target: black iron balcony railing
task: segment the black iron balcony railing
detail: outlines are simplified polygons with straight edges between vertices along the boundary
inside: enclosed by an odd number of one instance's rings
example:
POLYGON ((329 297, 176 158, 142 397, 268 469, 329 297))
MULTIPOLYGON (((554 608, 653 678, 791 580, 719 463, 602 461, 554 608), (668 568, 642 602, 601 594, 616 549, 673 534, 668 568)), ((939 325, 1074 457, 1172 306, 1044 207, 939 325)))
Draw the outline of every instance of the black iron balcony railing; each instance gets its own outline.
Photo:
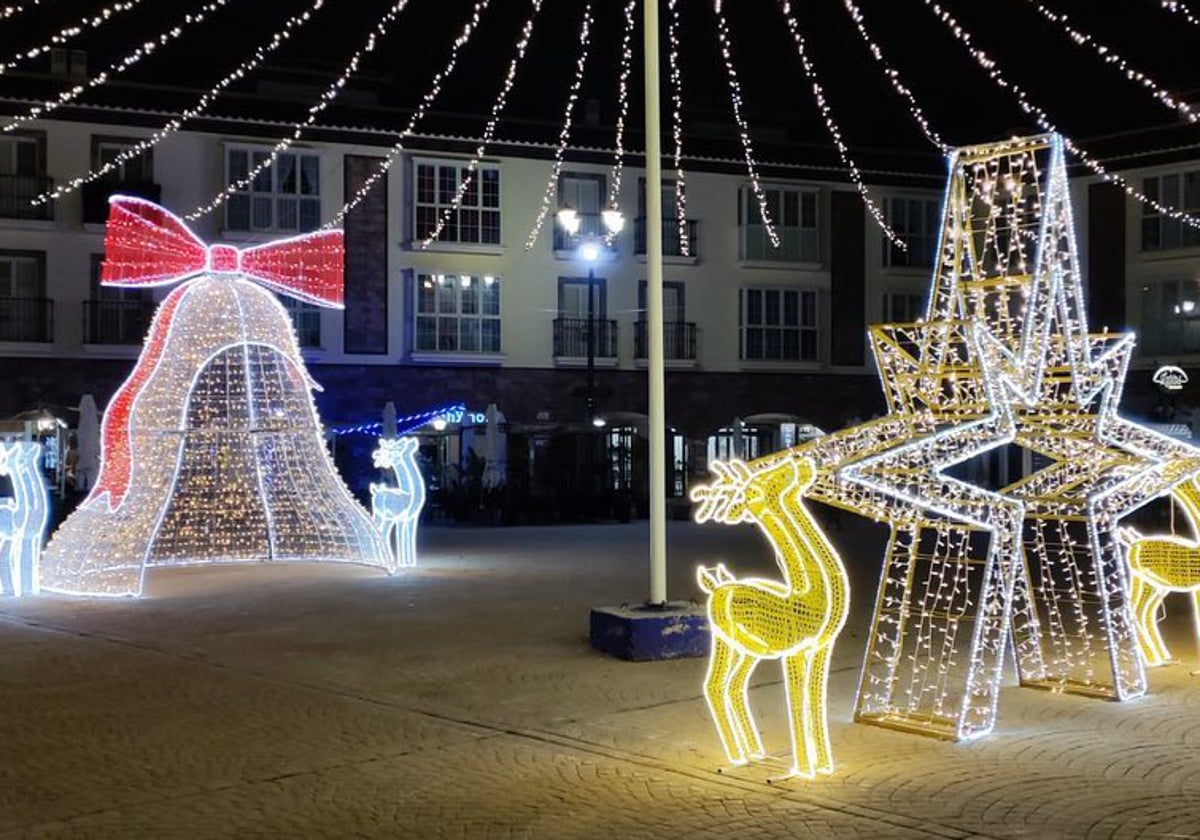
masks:
POLYGON ((0 341, 29 342, 49 342, 53 340, 53 300, 44 298, 0 297, 0 341))
POLYGON ((83 223, 104 224, 108 216, 108 200, 111 195, 118 194, 143 198, 157 203, 161 201, 161 185, 153 182, 134 181, 108 182, 98 180, 83 185, 82 190, 83 223))
MULTIPOLYGON (((580 242, 593 241, 603 241, 607 232, 600 213, 580 213, 576 214, 580 222, 578 231, 574 235, 567 233, 560 225, 555 225, 553 231, 553 247, 555 251, 572 251, 579 247, 580 242)), ((611 251, 615 249, 615 237, 607 248, 611 251)))
POLYGON ((12 219, 43 220, 53 220, 53 201, 49 201, 36 205, 30 203, 35 197, 54 189, 54 180, 45 176, 5 174, 0 176, 0 217, 12 219))
MULTIPOLYGON (((585 318, 559 318, 554 320, 554 356, 566 358, 588 358, 589 319, 585 318)), ((592 323, 595 333, 593 358, 615 358, 617 354, 617 322, 612 320, 596 319, 592 323)))
POLYGON ((140 345, 146 337, 156 306, 153 301, 119 300, 88 300, 83 303, 83 328, 85 344, 140 345))
MULTIPOLYGON (((667 257, 698 256, 697 245, 697 221, 690 219, 685 220, 685 227, 687 250, 686 255, 681 241, 678 218, 664 218, 661 220, 663 241, 663 255, 667 257)), ((645 217, 640 217, 635 220, 635 253, 641 255, 647 254, 647 221, 645 217)))
MULTIPOLYGON (((665 360, 695 360, 697 356, 697 330, 695 322, 665 322, 663 326, 663 347, 665 360)), ((635 332, 635 358, 644 359, 648 357, 648 322, 643 319, 634 322, 635 332)))

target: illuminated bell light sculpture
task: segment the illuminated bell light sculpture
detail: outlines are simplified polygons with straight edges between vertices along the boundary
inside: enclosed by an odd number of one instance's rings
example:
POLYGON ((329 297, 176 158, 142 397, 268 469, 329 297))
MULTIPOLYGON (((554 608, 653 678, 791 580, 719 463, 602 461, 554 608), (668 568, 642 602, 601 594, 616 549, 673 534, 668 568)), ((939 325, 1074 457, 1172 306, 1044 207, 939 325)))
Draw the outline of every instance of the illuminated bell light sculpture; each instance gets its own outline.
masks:
POLYGON ((339 478, 326 447, 309 389, 317 387, 307 375, 288 313, 268 287, 320 306, 341 307, 343 251, 342 231, 323 231, 240 251, 227 245, 206 246, 174 215, 149 201, 115 195, 110 201, 102 284, 125 287, 187 282, 172 290, 159 306, 134 371, 109 402, 102 424, 102 460, 99 478, 86 499, 54 535, 43 556, 43 589, 64 594, 139 595, 147 567, 246 561, 340 561, 393 568, 387 549, 370 519, 339 478))
POLYGON ((886 522, 891 529, 856 705, 855 720, 952 739, 979 738, 994 727, 1004 658, 1013 643, 1021 684, 1123 700, 1145 693, 1145 676, 1128 598, 1127 570, 1117 532, 1119 519, 1200 470, 1200 450, 1120 417, 1116 410, 1134 342, 1132 335, 1088 332, 1061 137, 1042 135, 954 149, 951 153, 937 258, 926 317, 916 323, 876 325, 869 332, 889 411, 884 416, 752 462, 753 473, 800 453, 813 459, 819 471, 804 496, 886 522), (1011 481, 1006 468, 1021 449, 1035 471, 1011 481), (986 468, 993 474, 987 487, 969 479, 986 468))
POLYGON ((742 461, 712 462, 718 481, 692 489, 691 498, 700 503, 695 516, 697 523, 712 520, 728 523, 754 521, 772 545, 784 581, 735 577, 722 565, 697 570, 700 587, 709 595, 707 609, 711 632, 711 654, 703 691, 727 756, 734 765, 764 757, 764 749, 747 701, 748 682, 762 659, 781 660, 784 670, 792 749, 791 774, 809 777, 834 769, 827 724, 827 684, 830 653, 848 613, 849 584, 843 563, 801 499, 814 480, 816 468, 811 458, 797 457, 776 462, 755 473, 742 461))
MULTIPOLYGON (((1158 625, 1158 611, 1168 593, 1190 593, 1193 600, 1196 639, 1200 644, 1200 541, 1173 536, 1143 536, 1131 528, 1122 530, 1121 539, 1126 543, 1131 580, 1131 601, 1138 628, 1142 654, 1147 664, 1153 666, 1165 664, 1170 658, 1170 653, 1163 640, 1158 625)), ((1171 496, 1180 503, 1193 534, 1200 538, 1200 489, 1194 479, 1182 483, 1172 491, 1171 496)))
POLYGON ((7 581, 0 576, 0 592, 16 596, 35 594, 39 591, 39 567, 44 535, 49 516, 49 504, 47 488, 40 473, 39 464, 42 448, 38 442, 24 441, 0 444, 0 476, 7 476, 12 486, 12 496, 0 498, 0 572, 7 571, 7 581))
POLYGON ((381 437, 378 447, 372 454, 374 465, 378 468, 392 470, 396 480, 395 487, 377 483, 371 483, 372 516, 391 553, 393 566, 414 566, 416 562, 416 537, 419 518, 426 499, 426 488, 415 459, 420 441, 414 437, 391 438, 381 437))

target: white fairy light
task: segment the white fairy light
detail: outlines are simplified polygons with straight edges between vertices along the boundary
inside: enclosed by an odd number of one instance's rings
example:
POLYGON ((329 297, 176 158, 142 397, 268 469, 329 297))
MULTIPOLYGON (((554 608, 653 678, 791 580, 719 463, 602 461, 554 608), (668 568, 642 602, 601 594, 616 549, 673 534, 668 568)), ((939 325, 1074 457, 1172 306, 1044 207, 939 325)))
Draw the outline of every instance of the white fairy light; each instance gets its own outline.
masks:
POLYGON ((429 89, 401 132, 397 141, 371 174, 324 228, 335 227, 343 221, 346 215, 364 199, 373 185, 385 176, 404 149, 403 141, 413 134, 417 125, 440 94, 444 82, 454 73, 460 50, 468 43, 472 34, 478 27, 483 13, 488 7, 490 0, 476 0, 471 15, 458 36, 452 44, 450 54, 446 64, 434 77, 429 89))
POLYGON ((1032 103, 1021 88, 1007 79, 1000 70, 996 62, 983 50, 974 46, 971 34, 959 24, 957 20, 935 0, 922 0, 932 13, 941 20, 996 85, 1013 93, 1023 111, 1031 116, 1043 131, 1060 135, 1066 147, 1092 172, 1104 180, 1119 185, 1126 194, 1163 215, 1195 228, 1200 228, 1200 220, 1177 208, 1166 206, 1137 190, 1120 175, 1110 172, 1068 137, 1061 134, 1044 110, 1032 103))
MULTIPOLYGON (((618 116, 615 135, 615 150, 607 204, 609 210, 616 210, 619 205, 622 181, 624 158, 624 136, 625 124, 628 113, 628 81, 632 66, 632 40, 635 29, 635 11, 637 0, 629 0, 624 9, 625 26, 623 32, 618 80, 618 116)), ((611 245, 615 232, 608 229, 605 234, 605 243, 611 245)))
POLYGON ((289 18, 284 24, 265 44, 258 47, 253 54, 201 96, 195 105, 186 110, 153 133, 150 137, 131 146, 103 165, 66 181, 55 188, 34 198, 30 204, 39 205, 74 192, 85 184, 95 181, 127 161, 155 146, 167 137, 176 132, 187 122, 205 112, 212 103, 230 84, 245 77, 261 64, 265 59, 291 37, 293 33, 307 24, 324 5, 327 0, 315 0, 309 8, 289 18))
POLYGON ((1195 26, 1200 26, 1200 17, 1197 17, 1184 3, 1177 0, 1160 0, 1160 6, 1165 10, 1172 13, 1180 15, 1186 19, 1191 24, 1195 26))
POLYGON ((513 87, 518 69, 531 39, 536 19, 544 0, 531 0, 532 10, 522 28, 520 38, 516 45, 516 52, 510 62, 499 93, 493 105, 489 119, 479 143, 450 205, 443 210, 434 228, 421 244, 421 249, 426 249, 439 237, 452 213, 458 212, 462 198, 472 181, 481 159, 492 139, 501 114, 507 104, 508 95, 513 87))
POLYGON ((805 40, 795 16, 791 14, 791 3, 786 0, 781 0, 780 6, 795 44, 806 76, 810 83, 813 96, 842 162, 847 167, 859 193, 868 210, 886 237, 901 250, 907 250, 907 244, 887 223, 882 213, 871 197, 857 165, 850 155, 832 111, 825 97, 824 92, 806 49, 805 40))
POLYGON ((677 230, 679 241, 680 256, 690 257, 690 241, 687 222, 685 177, 682 166, 683 146, 682 113, 683 91, 683 83, 680 65, 680 45, 679 40, 680 18, 678 7, 678 0, 668 0, 668 45, 669 77, 672 104, 671 127, 674 146, 672 161, 676 179, 675 193, 676 203, 677 230))
POLYGON ((0 6, 0 20, 5 20, 15 16, 25 11, 29 8, 39 6, 42 0, 29 0, 29 2, 21 4, 13 4, 0 6))
POLYGON ((911 115, 929 141, 945 154, 949 152, 950 148, 932 127, 926 115, 917 102, 910 88, 901 80, 899 72, 885 58, 881 47, 870 35, 866 28, 862 11, 853 0, 843 0, 843 4, 854 22, 857 30, 873 58, 883 69, 883 75, 898 95, 905 100, 911 115))
MULTIPOLYGON (((593 20, 590 0, 584 6, 583 17, 579 39, 580 51, 576 60, 574 75, 571 83, 551 169, 542 197, 541 203, 532 228, 525 242, 525 250, 532 249, 553 203, 566 147, 569 141, 573 119, 573 114, 583 79, 588 56, 593 20)), ((441 226, 439 219, 439 231, 441 226)))
POLYGON ((73 101, 86 92, 107 83, 112 77, 123 73, 159 48, 182 36, 189 27, 200 23, 210 14, 228 4, 231 0, 213 0, 194 13, 188 12, 180 22, 163 31, 155 38, 149 39, 119 61, 113 63, 106 69, 83 84, 76 85, 60 93, 55 99, 47 100, 4 125, 2 131, 8 132, 28 121, 42 117, 73 101))
POLYGON ((1037 0, 1027 0, 1044 18, 1060 26, 1066 35, 1078 45, 1091 48, 1105 63, 1113 65, 1130 80, 1146 88, 1154 98, 1161 102, 1164 106, 1177 112, 1189 122, 1195 123, 1200 120, 1200 116, 1185 102, 1176 99, 1166 90, 1145 73, 1133 67, 1120 55, 1110 47, 1100 42, 1091 35, 1075 28, 1071 25, 1067 14, 1054 12, 1037 0))
POLYGON ((732 110, 738 129, 753 193, 757 201, 762 218, 764 229, 773 247, 779 248, 780 238, 768 211, 765 195, 757 174, 748 124, 742 113, 742 99, 740 83, 732 59, 732 51, 727 22, 721 10, 721 4, 719 0, 714 5, 719 43, 728 81, 732 110))
POLYGON ((184 219, 195 220, 222 206, 234 192, 244 190, 252 183, 255 177, 275 163, 279 156, 301 138, 305 130, 312 126, 318 118, 338 97, 364 57, 374 51, 379 41, 386 36, 391 26, 406 7, 410 0, 397 0, 376 24, 361 47, 353 53, 339 77, 329 85, 315 104, 309 107, 307 117, 303 122, 295 124, 291 135, 283 138, 274 145, 268 155, 251 168, 245 175, 229 184, 208 202, 183 215, 184 219))
POLYGON ((64 45, 83 32, 100 28, 113 18, 138 6, 144 0, 119 0, 93 14, 85 16, 76 23, 62 29, 43 44, 17 53, 10 59, 0 64, 1 74, 23 62, 47 53, 53 48, 64 45))

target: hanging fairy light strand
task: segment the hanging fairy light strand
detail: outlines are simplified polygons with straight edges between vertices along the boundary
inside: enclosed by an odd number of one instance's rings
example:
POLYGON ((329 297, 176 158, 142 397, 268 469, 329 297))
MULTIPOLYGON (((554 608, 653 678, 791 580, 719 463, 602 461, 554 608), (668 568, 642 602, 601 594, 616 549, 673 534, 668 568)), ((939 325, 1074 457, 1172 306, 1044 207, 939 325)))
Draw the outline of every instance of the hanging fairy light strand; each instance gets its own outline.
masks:
POLYGON ((423 241, 420 247, 426 250, 440 235, 452 213, 456 213, 460 207, 462 199, 473 180, 481 159, 490 143, 502 113, 507 104, 508 95, 514 84, 517 72, 532 36, 536 19, 544 0, 531 0, 532 10, 521 29, 521 36, 516 46, 516 52, 510 63, 498 96, 493 105, 490 117, 480 141, 450 205, 443 210, 439 217, 435 227, 423 241))
POLYGON ((1177 112, 1190 123, 1200 122, 1200 116, 1185 102, 1176 99, 1166 90, 1147 74, 1133 67, 1120 55, 1110 47, 1098 41, 1091 35, 1075 28, 1069 22, 1069 16, 1049 9, 1037 0, 1027 0, 1044 18, 1058 25, 1069 38, 1081 47, 1089 47, 1106 63, 1114 66, 1131 81, 1142 86, 1156 99, 1166 107, 1177 112))
POLYGON ((376 168, 333 218, 324 228, 337 227, 349 212, 363 200, 373 186, 389 172, 400 153, 404 150, 404 140, 413 134, 417 125, 440 94, 443 83, 454 73, 460 51, 469 41, 471 36, 478 27, 483 14, 491 0, 476 0, 470 17, 451 47, 450 55, 444 68, 435 75, 430 87, 396 142, 376 168))
POLYGON ((41 5, 41 0, 30 0, 30 2, 23 4, 15 4, 0 6, 0 21, 8 19, 17 15, 25 11, 29 8, 41 5))
POLYGON ((0 64, 0 73, 4 73, 24 61, 32 59, 47 53, 52 49, 63 45, 87 30, 98 29, 115 17, 140 5, 144 0, 121 0, 110 5, 91 15, 84 17, 74 24, 62 29, 43 44, 17 53, 9 60, 0 64))
POLYGON ((1111 172, 1068 137, 1062 134, 1049 118, 1044 110, 1030 102, 1024 90, 1003 75, 996 61, 983 50, 975 46, 971 34, 936 0, 923 0, 925 5, 951 32, 980 66, 997 87, 1011 92, 1016 98, 1021 109, 1033 118, 1043 131, 1062 135, 1064 146, 1092 172, 1103 180, 1120 186, 1125 193, 1164 216, 1181 221, 1191 227, 1200 229, 1200 220, 1177 208, 1164 205, 1139 191, 1118 174, 1111 172))
POLYGON ((668 0, 668 43, 669 79, 672 105, 671 126, 674 148, 672 160, 676 178, 675 194, 677 230, 680 255, 684 257, 691 257, 690 239, 688 233, 684 172, 682 166, 683 144, 682 119, 682 76, 679 59, 680 53, 680 43, 679 39, 680 19, 677 0, 668 0))
POLYGON ((244 175, 230 183, 206 204, 197 207, 182 217, 187 220, 194 220, 208 214, 224 204, 234 192, 245 191, 258 175, 275 164, 279 156, 301 138, 304 132, 314 124, 320 115, 337 99, 352 75, 356 73, 363 57, 373 52, 408 4, 409 0, 397 0, 376 23, 361 47, 355 51, 344 67, 340 76, 329 85, 316 103, 309 107, 307 117, 303 122, 294 124, 292 134, 281 139, 272 147, 270 152, 244 175))
MULTIPOLYGON (((628 82, 632 67, 632 40, 635 29, 635 11, 637 0, 629 0, 624 7, 625 24, 623 33, 618 81, 618 116, 615 135, 615 151, 607 205, 610 210, 619 210, 619 201, 621 190, 625 151, 624 146, 624 134, 629 105, 628 94, 628 82)), ((616 234, 611 231, 605 231, 605 245, 611 245, 616 234)))
POLYGON ((753 193, 756 199, 762 219, 764 229, 773 247, 778 248, 780 244, 780 238, 768 210, 766 198, 757 173, 748 124, 742 112, 742 97, 740 83, 732 59, 732 51, 727 23, 719 0, 714 5, 719 43, 728 81, 732 110, 738 129, 753 193))
POLYGON ((907 244, 888 224, 881 211, 870 195, 857 164, 850 155, 839 126, 835 119, 807 50, 805 39, 796 18, 791 12, 791 3, 786 0, 782 0, 780 7, 785 18, 815 100, 829 134, 834 143, 842 162, 847 168, 866 207, 888 240, 901 250, 907 250, 907 244))
POLYGON ((157 50, 182 36, 190 26, 202 23, 208 15, 228 4, 232 0, 212 0, 195 13, 188 12, 181 21, 164 30, 155 38, 147 40, 122 59, 109 65, 107 69, 83 84, 76 85, 58 94, 57 98, 45 101, 22 115, 15 117, 0 130, 8 132, 29 121, 42 117, 73 101, 86 92, 107 83, 113 76, 120 75, 157 50))
POLYGON ((548 215, 555 193, 566 147, 568 143, 573 123, 573 114, 578 98, 588 57, 591 34, 593 24, 590 0, 584 6, 580 35, 580 51, 578 56, 555 151, 553 163, 534 224, 525 242, 525 250, 532 250, 548 215))
POLYGON ((874 60, 882 67, 883 74, 893 89, 907 104, 909 112, 928 140, 944 154, 950 152, 950 147, 932 127, 925 113, 918 103, 910 88, 901 80, 899 72, 887 61, 879 44, 871 37, 866 28, 863 13, 853 0, 843 0, 843 4, 854 23, 860 36, 874 60))
POLYGON ((1176 0, 1160 0, 1161 7, 1168 12, 1180 15, 1193 25, 1200 27, 1200 19, 1183 3, 1176 0))
POLYGON ((253 54, 199 98, 196 104, 168 122, 149 137, 131 146, 103 165, 66 181, 55 188, 32 199, 31 204, 39 205, 71 193, 113 171, 122 164, 158 144, 167 137, 178 131, 188 121, 204 113, 216 98, 232 83, 245 77, 291 37, 293 33, 307 24, 324 5, 327 0, 315 0, 308 9, 289 18, 281 29, 275 32, 267 43, 256 48, 253 54))

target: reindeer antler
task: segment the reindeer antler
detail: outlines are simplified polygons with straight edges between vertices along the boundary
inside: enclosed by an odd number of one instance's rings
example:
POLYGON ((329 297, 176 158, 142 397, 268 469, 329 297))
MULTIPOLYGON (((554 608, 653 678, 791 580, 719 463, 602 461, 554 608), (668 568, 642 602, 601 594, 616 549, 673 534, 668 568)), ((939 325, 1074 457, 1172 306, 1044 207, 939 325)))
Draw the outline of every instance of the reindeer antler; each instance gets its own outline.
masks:
POLYGON ((755 474, 744 461, 733 459, 727 462, 713 461, 710 465, 711 472, 717 476, 717 480, 709 484, 693 487, 689 494, 692 501, 700 503, 694 515, 694 519, 698 524, 713 520, 729 524, 736 524, 753 518, 745 506, 747 488, 755 474))

